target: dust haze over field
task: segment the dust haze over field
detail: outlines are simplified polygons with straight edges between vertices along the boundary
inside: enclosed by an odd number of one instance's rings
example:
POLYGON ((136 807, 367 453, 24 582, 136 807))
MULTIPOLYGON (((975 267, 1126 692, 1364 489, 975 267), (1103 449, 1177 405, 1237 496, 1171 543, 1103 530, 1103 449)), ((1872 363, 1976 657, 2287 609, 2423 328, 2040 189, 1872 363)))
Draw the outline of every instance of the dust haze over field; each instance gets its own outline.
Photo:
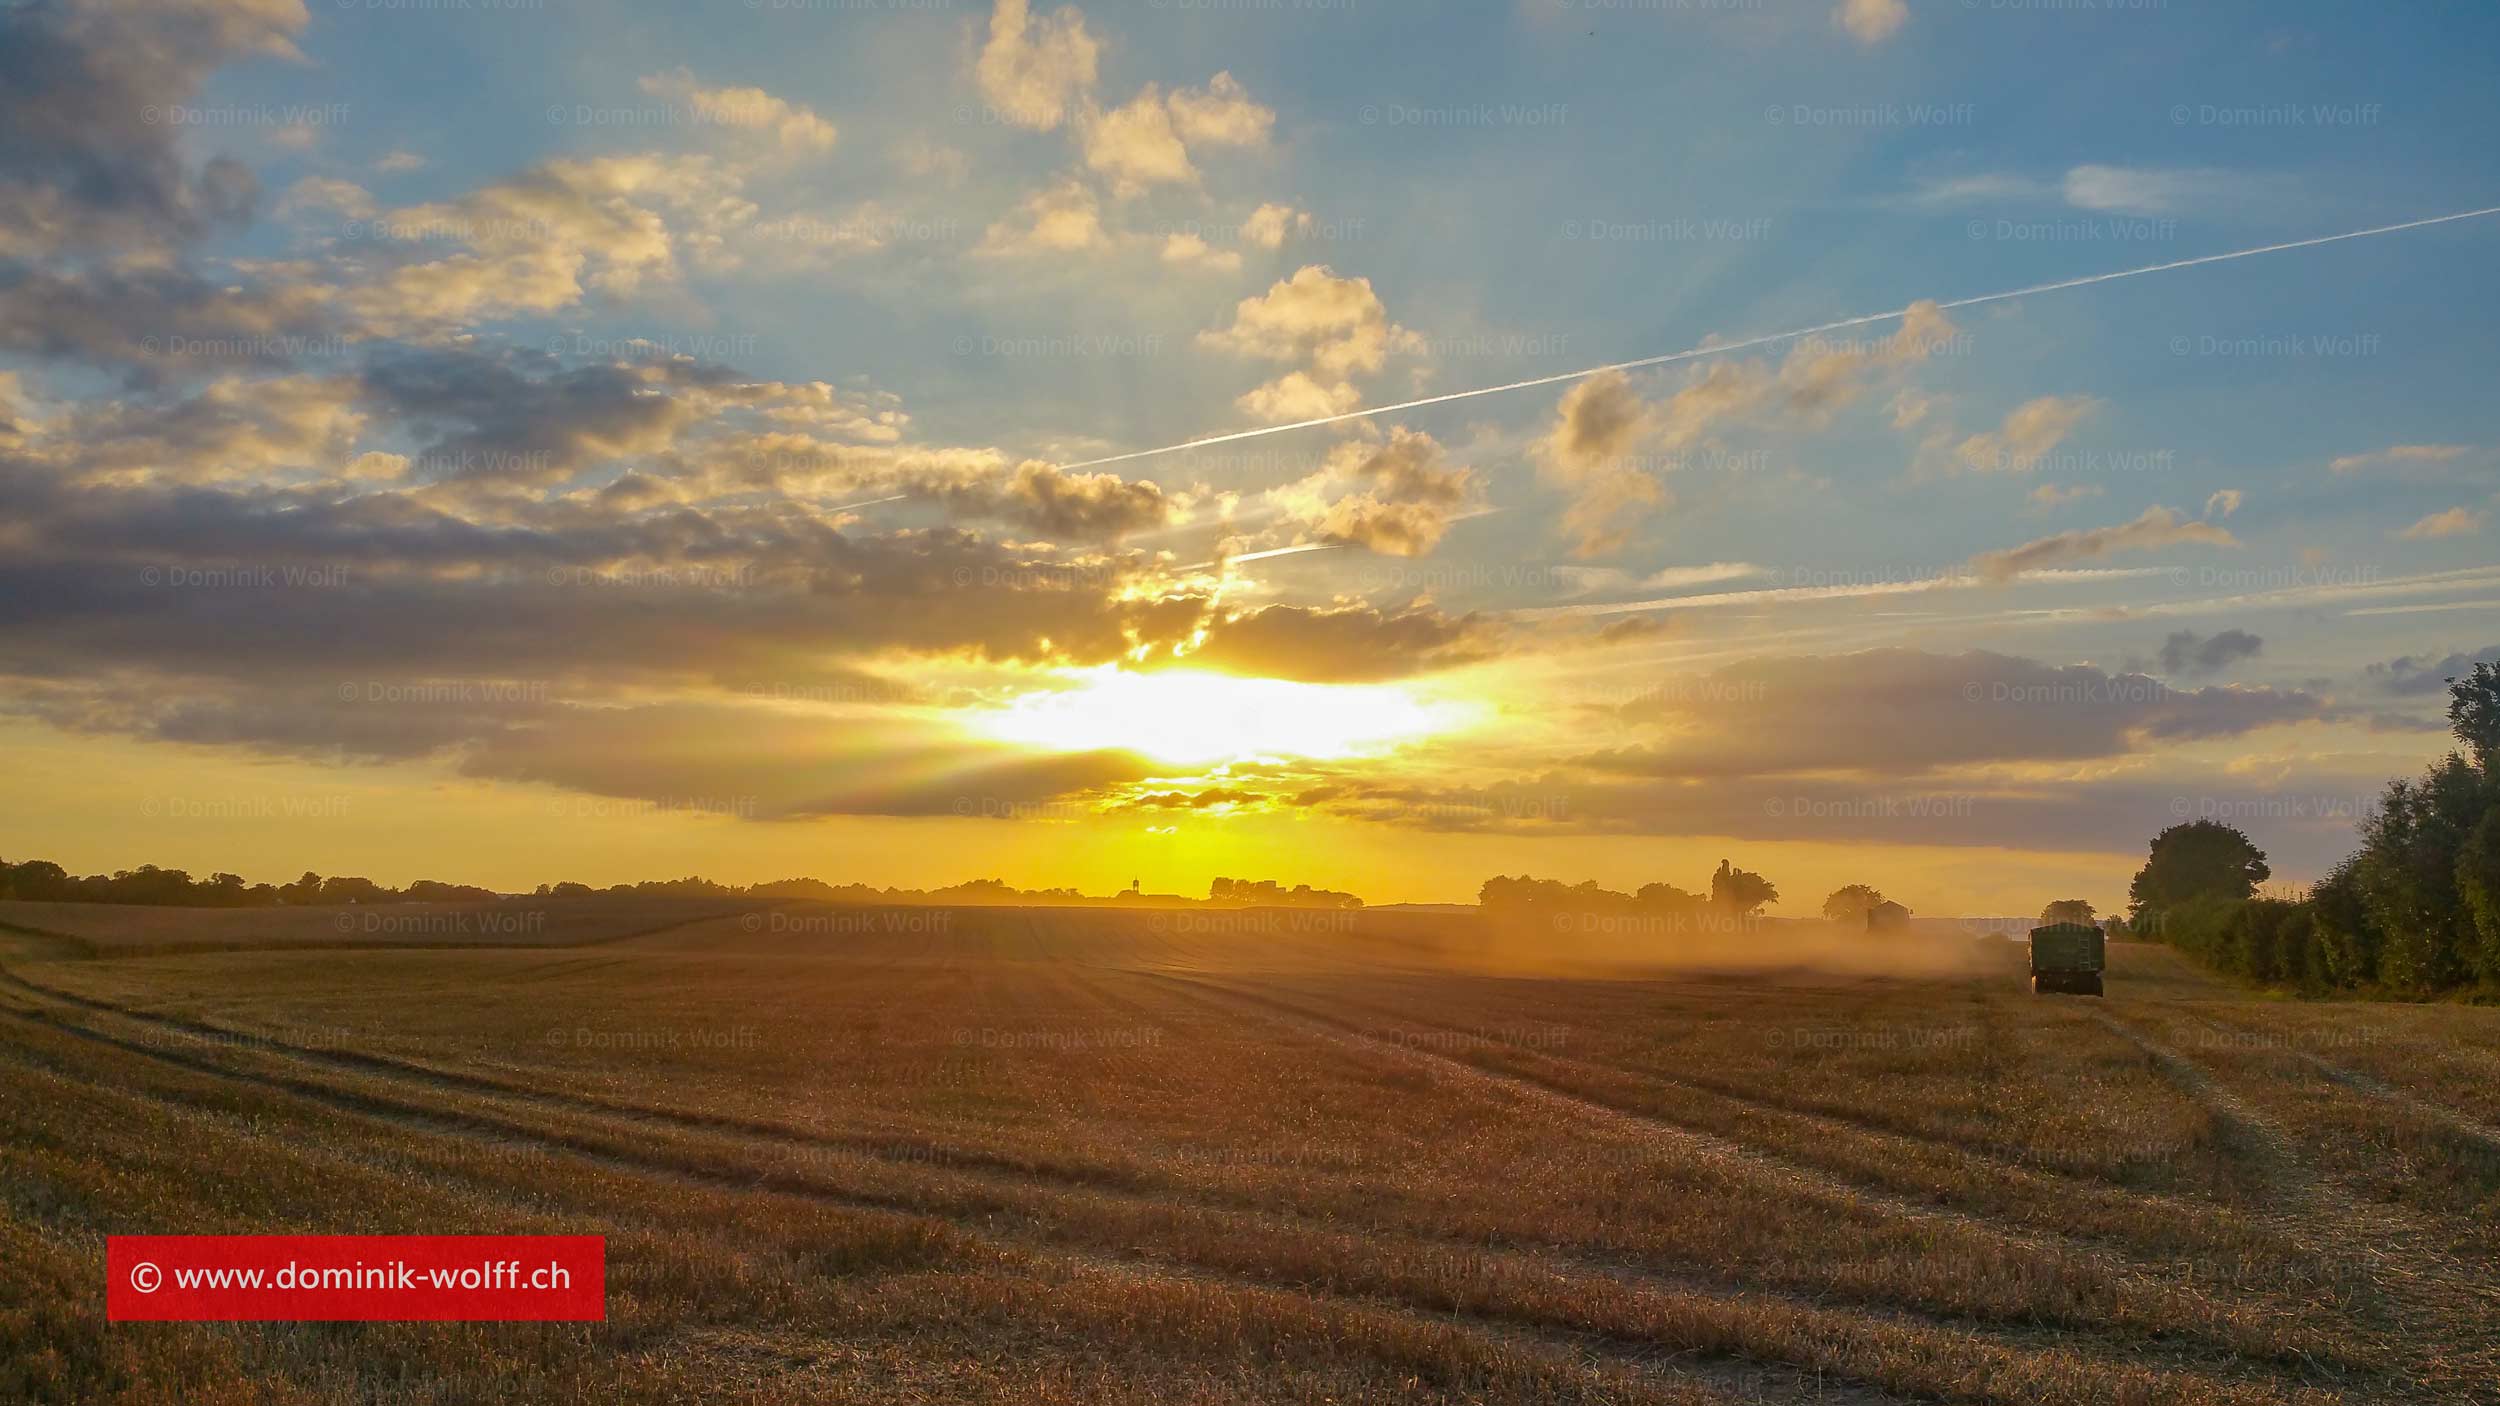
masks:
POLYGON ((1695 963, 1663 962, 1614 934, 1490 939, 1473 917, 1442 913, 747 905, 707 914, 537 899, 539 940, 486 945, 404 934, 306 950, 294 937, 353 910, 262 913, 267 946, 219 923, 189 952, 141 909, 2 911, 0 1217, 0 1393, 41 1400, 1490 1401, 2468 1402, 2493 1400, 2500 1154, 2500 1021, 2471 1007, 2266 1006, 2145 944, 2115 944, 2107 1005, 2030 996, 2017 945, 1944 934, 1888 936, 1893 963, 1845 957, 1838 934, 1786 928, 1700 939, 1695 963), (99 1236, 180 1226, 187 1231, 593 1233, 609 1237, 606 1325, 105 1325, 94 1271, 99 1236))

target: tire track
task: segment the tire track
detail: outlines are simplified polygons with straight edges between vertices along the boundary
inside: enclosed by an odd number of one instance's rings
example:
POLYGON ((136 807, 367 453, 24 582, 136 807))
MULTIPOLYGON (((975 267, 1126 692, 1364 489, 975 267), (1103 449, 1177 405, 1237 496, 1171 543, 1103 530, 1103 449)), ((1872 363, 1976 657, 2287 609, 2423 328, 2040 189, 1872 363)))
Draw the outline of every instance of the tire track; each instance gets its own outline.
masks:
MULTIPOLYGON (((1895 1392, 1853 1377, 1846 1388, 1833 1384, 1834 1367, 1764 1360, 1740 1348, 1671 1347, 1645 1338, 1458 1307, 1423 1304, 1389 1292, 1361 1292, 1309 1282, 1281 1282, 1128 1247, 1120 1252, 1052 1238, 1046 1226, 1020 1235, 997 1229, 999 1206, 947 1214, 920 1200, 854 1192, 777 1171, 740 1176, 681 1160, 630 1151, 597 1139, 466 1112, 449 1112, 301 1080, 241 1070, 178 1055, 29 1011, 11 1010, 6 1014, 200 1075, 265 1088, 419 1134, 472 1142, 488 1140, 537 1146, 617 1171, 734 1193, 783 1195, 849 1210, 903 1215, 942 1224, 976 1242, 1097 1272, 1144 1280, 1185 1280, 1231 1291, 1283 1296, 1360 1312, 1389 1313, 1540 1353, 1595 1358, 1665 1376, 1664 1385, 1696 1387, 1757 1401, 1766 1376, 1779 1380, 1782 1400, 1811 1399, 1846 1406, 1881 1406, 1942 1396, 1895 1392)), ((177 1107, 191 1107, 173 1095, 113 1085, 115 1092, 177 1107)), ((1665 1286, 1625 1281, 1642 1293, 1670 1292, 1665 1286)), ((1480 1251, 1489 1264, 1518 1257, 1480 1251)))
MULTIPOLYGON (((1777 1304, 1827 1323, 1830 1334, 1845 1338, 1851 1329, 1948 1332, 1986 1350, 2024 1354, 2046 1351, 2108 1365, 2144 1356, 2153 1345, 2141 1338, 2083 1328, 2054 1335, 2012 1333, 1995 1323, 1903 1309, 1842 1311, 1810 1297, 1678 1277, 1586 1257, 1494 1248, 1480 1243, 1345 1225, 1305 1216, 1224 1208, 1217 1223, 1269 1234, 1301 1237, 1323 1232, 1345 1238, 1354 1255, 1386 1250, 1395 1266, 1411 1265, 1427 1254, 1451 1256, 1481 1272, 1560 1284, 1594 1278, 1643 1295, 1660 1294, 1715 1307, 1722 1319, 1752 1304, 1777 1304), (2095 1345, 2110 1355, 2104 1361, 2082 1350, 2095 1345)), ((859 1210, 894 1212, 939 1220, 971 1234, 994 1236, 999 1213, 1032 1217, 1033 1208, 999 1196, 901 1196, 828 1187, 818 1179, 769 1170, 734 1176, 684 1159, 625 1152, 609 1140, 522 1124, 468 1110, 448 1111, 311 1081, 239 1069, 30 1013, 53 1028, 211 1077, 267 1087, 381 1121, 442 1135, 532 1142, 610 1166, 682 1177, 720 1188, 799 1195, 859 1210)), ((1141 1204, 1159 1213, 1192 1213, 1157 1198, 1103 1191, 1051 1191, 1018 1184, 1013 1190, 1026 1200, 1074 1197, 1141 1204)), ((1278 1283, 1165 1257, 1110 1255, 1108 1260, 1208 1273, 1272 1291, 1278 1283)), ((2241 1365, 2221 1378, 2276 1389, 2282 1384, 2261 1359, 2214 1343, 2241 1365)), ((2209 1355, 2165 1353, 2173 1370, 2201 1375, 2216 1366, 2209 1355)), ((1375 1302, 1379 1294, 1297 1283, 1285 1286, 1351 1302, 1375 1302)), ((1567 1339, 1591 1335, 1587 1326, 1537 1319, 1527 1325, 1567 1339)), ((1417 1303, 1412 1290, 1395 1301, 1417 1311, 1457 1311, 1449 1306, 1417 1303)), ((1834 1363, 1796 1364, 1800 1371, 1838 1371, 1834 1363)), ((1046 1240, 1017 1240, 1068 1252, 1066 1244, 1046 1240)), ((1485 1321, 1516 1324, 1519 1319, 1497 1315, 1485 1321)), ((1749 1350, 1719 1353, 1743 1359, 1749 1350)))
MULTIPOLYGON (((1557 1066, 1570 1071, 1692 1093, 1839 1138, 1849 1138, 1892 1150, 1940 1153, 2005 1178, 2034 1178, 2058 1183, 2086 1195, 2123 1198, 2131 1205, 2154 1207, 2183 1221, 2216 1214, 2237 1214, 2236 1209, 2212 1202, 2122 1187, 2105 1179, 1975 1148, 1946 1137, 1810 1105, 1761 1095, 1725 1083, 1676 1075, 1612 1059, 1579 1058, 1535 1048, 1514 1047, 1505 1051, 1513 1058, 1557 1066)), ((1369 1002, 1354 1002, 1338 997, 1307 1013, 1325 1018, 1329 1007, 1356 1007, 1390 1021, 1461 1037, 1478 1033, 1369 1002)), ((1652 1109, 1628 1106, 1549 1079, 1537 1082, 1631 1116, 1650 1118, 1706 1136, 1722 1136, 1708 1127, 1652 1109)), ((1813 1170, 1827 1170, 1810 1163, 1798 1163, 1813 1170)))
POLYGON ((2448 1400, 2488 1402, 2491 1385, 2500 1379, 2500 1344, 2472 1327, 2500 1321, 2500 1289, 2471 1279, 2472 1269, 2431 1246, 2432 1234, 2420 1217, 2395 1206, 2363 1201, 2318 1172, 2282 1124, 2228 1088, 2201 1063, 2106 1012, 2095 1010, 2090 1016, 2138 1046, 2164 1073, 2234 1130, 2282 1199, 2282 1209, 2259 1213, 2321 1256, 2353 1267, 2378 1300, 2377 1312, 2393 1326, 2407 1355, 2419 1354, 2426 1345, 2462 1339, 2484 1345, 2460 1357, 2437 1355, 2416 1362, 2426 1386, 2448 1400))
POLYGON ((1969 1213, 1924 1203, 1899 1194, 1865 1186, 1714 1133, 1692 1129, 1652 1115, 1623 1110, 1526 1074, 1492 1071, 1452 1057, 1383 1040, 1327 1016, 1205 978, 1165 975, 1165 979, 1220 993, 1219 998, 1254 1005, 1329 1042, 1457 1073, 1460 1077, 1621 1131, 1640 1141, 1663 1145, 1679 1160, 1714 1171, 1728 1180, 1755 1183, 1785 1194, 1846 1209, 1872 1211, 1916 1224, 1977 1233, 2047 1255, 2075 1255, 2101 1259, 2114 1272, 2125 1272, 2104 1249, 2066 1237, 2038 1234, 1969 1213))

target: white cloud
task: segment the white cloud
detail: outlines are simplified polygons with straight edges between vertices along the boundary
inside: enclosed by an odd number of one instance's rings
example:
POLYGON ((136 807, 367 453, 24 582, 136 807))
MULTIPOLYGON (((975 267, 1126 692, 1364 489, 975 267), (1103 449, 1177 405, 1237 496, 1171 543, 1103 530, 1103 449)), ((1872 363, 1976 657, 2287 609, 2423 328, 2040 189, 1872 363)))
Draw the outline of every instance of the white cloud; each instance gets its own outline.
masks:
POLYGON ((2474 453, 2474 446, 2459 444, 2400 444, 2365 453, 2337 457, 2330 462, 2330 471, 2337 474, 2350 474, 2383 467, 2418 464, 2438 464, 2450 462, 2474 453))
POLYGON ((1101 223, 1099 205, 1092 191, 1074 180, 1027 197, 1016 216, 991 225, 979 249, 984 254, 1021 254, 1083 251, 1107 246, 1108 240, 1101 223))
POLYGON ((1341 380, 1325 385, 1304 371, 1293 371, 1241 395, 1235 403, 1243 412, 1267 423, 1290 423, 1344 413, 1360 406, 1361 394, 1351 383, 1341 380))
POLYGON ((1249 243, 1268 250, 1278 249, 1292 236, 1308 232, 1314 221, 1309 213, 1284 204, 1264 203, 1255 209, 1242 226, 1242 237, 1249 243))
POLYGON ((1265 143, 1276 119, 1274 111, 1252 100, 1244 87, 1227 72, 1219 71, 1202 90, 1175 89, 1167 100, 1171 119, 1181 139, 1192 145, 1254 146, 1265 143))
POLYGON ((1390 352, 1419 350, 1420 338, 1390 321, 1384 304, 1365 277, 1339 277, 1323 265, 1305 265, 1290 278, 1275 282, 1266 293, 1240 300, 1231 327, 1201 332, 1199 340, 1205 345, 1277 361, 1307 361, 1313 373, 1338 381, 1356 372, 1378 372, 1390 352))
POLYGON ((639 81, 642 92, 684 105, 696 122, 770 138, 786 154, 812 154, 830 151, 837 142, 837 128, 810 109, 751 86, 707 88, 697 82, 690 70, 682 67, 670 72, 645 76, 639 81))
POLYGON ((1082 146, 1087 166, 1110 179, 1116 192, 1131 195, 1151 185, 1194 183, 1198 178, 1157 86, 1149 83, 1129 104, 1088 118, 1082 146))
POLYGON ((1195 233, 1177 232, 1167 236, 1161 251, 1161 258, 1167 263, 1206 268, 1223 272, 1236 272, 1242 267, 1242 257, 1237 251, 1216 249, 1195 233))
POLYGON ((2223 489, 2211 494, 2206 505, 2204 515, 2208 520, 2227 517, 2234 513, 2243 505, 2245 496, 2240 489, 2223 489))
POLYGON ((1062 7, 1037 22, 1030 16, 1028 0, 998 0, 989 25, 989 36, 976 61, 975 74, 982 93, 1002 121, 1038 130, 1055 129, 1077 108, 1095 86, 1099 44, 1086 30, 1082 13, 1073 6, 1062 7))
POLYGON ((2156 505, 2131 522, 2103 528, 2075 530, 2041 538, 2013 548, 1981 554, 1971 561, 1972 570, 1986 581, 2007 582, 2029 572, 2074 561, 2098 558, 2114 552, 2154 550, 2167 546, 2195 544, 2221 546, 2239 545, 2227 530, 2208 522, 2186 519, 2170 509, 2156 505))
POLYGON ((2429 540, 2478 534, 2484 524, 2484 514, 2462 505, 2423 518, 2395 535, 2408 540, 2429 540))
POLYGON ((1979 472, 2029 473, 2087 416, 2098 407, 2098 402, 2088 397, 2063 397, 2051 395, 2032 399, 2008 413, 1998 430, 1975 434, 1962 441, 1955 454, 1962 467, 1979 472))

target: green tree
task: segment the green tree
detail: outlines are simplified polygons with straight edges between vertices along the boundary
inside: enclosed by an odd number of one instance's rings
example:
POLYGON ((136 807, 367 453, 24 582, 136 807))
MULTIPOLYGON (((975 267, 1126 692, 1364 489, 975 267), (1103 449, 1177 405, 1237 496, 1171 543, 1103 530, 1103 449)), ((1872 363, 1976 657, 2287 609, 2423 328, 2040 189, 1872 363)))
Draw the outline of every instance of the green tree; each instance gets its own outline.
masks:
POLYGON ((2152 841, 2147 864, 2135 875, 2130 886, 2131 922, 2140 928, 2169 907, 2200 898, 2246 899, 2272 874, 2264 854, 2238 829, 2210 820, 2198 820, 2168 827, 2152 841))
POLYGON ((2093 926, 2095 919, 2094 905, 2086 900, 2075 899, 2054 901, 2045 906, 2040 915, 2039 921, 2043 926, 2063 923, 2093 926))
POLYGON ((2466 678, 2450 681, 2451 699, 2448 710, 2453 732, 2467 747, 2477 768, 2488 778, 2500 767, 2500 663, 2477 663, 2466 678))
POLYGON ((2474 929, 2468 965, 2485 980, 2500 980, 2500 805, 2486 805, 2481 817, 2467 836, 2456 862, 2455 884, 2474 929))

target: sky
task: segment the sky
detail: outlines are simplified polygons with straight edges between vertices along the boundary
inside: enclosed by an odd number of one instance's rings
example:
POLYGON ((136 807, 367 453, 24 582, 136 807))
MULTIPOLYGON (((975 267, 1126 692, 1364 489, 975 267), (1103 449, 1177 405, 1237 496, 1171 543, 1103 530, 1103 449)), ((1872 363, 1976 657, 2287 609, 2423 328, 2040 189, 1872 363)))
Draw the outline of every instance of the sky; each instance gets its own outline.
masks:
POLYGON ((2296 884, 2340 859, 2384 784, 2445 751, 2443 678, 2500 652, 2497 216, 1972 304, 1988 294, 2500 205, 2500 12, 2474 6, 1753 0, 1447 7, 1346 0, 1177 0, 1140 7, 777 0, 698 8, 537 0, 12 0, 0 5, 0 747, 12 782, 0 853, 102 872, 148 862, 282 880, 302 870, 520 886, 683 876, 1202 892, 1215 875, 1316 883, 1383 901, 1464 901, 1492 873, 1697 887, 1723 857, 1771 876, 1789 914, 1863 881, 1927 914, 2029 912, 2060 896, 2116 906, 2153 833, 2186 818, 2240 825, 2296 884), (1686 359, 1376 414, 1369 409, 1691 350, 1686 359), (1752 340, 1869 314, 1895 314, 1814 337, 1752 340))

